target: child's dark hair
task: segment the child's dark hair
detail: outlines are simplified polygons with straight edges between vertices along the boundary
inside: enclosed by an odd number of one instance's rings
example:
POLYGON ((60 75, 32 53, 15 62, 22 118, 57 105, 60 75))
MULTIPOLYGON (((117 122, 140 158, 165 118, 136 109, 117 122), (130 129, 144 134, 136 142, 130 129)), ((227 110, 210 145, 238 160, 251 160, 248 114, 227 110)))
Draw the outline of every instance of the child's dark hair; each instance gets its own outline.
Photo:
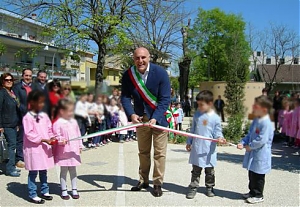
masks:
POLYGON ((28 95, 27 99, 27 103, 33 102, 37 102, 41 97, 45 97, 45 93, 43 91, 39 90, 32 90, 28 95))
POLYGON ((262 107, 267 109, 269 114, 271 113, 272 106, 273 106, 272 102, 267 96, 263 95, 260 96, 255 98, 255 103, 256 103, 262 107))
POLYGON ((201 91, 201 92, 197 94, 196 99, 198 101, 203 101, 207 103, 213 102, 213 93, 210 91, 208 90, 205 90, 201 91))
POLYGON ((59 100, 54 112, 54 118, 57 118, 58 115, 60 110, 65 110, 69 107, 67 106, 74 105, 74 102, 72 100, 65 98, 59 100))

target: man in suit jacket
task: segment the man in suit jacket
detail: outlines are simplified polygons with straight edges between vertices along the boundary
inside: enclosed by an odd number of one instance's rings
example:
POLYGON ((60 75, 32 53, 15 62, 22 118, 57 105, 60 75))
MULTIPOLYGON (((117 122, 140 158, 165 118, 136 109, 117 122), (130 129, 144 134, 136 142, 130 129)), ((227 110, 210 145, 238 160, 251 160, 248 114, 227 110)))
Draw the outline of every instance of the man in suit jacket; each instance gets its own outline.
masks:
MULTIPOLYGON (((150 63, 150 55, 148 50, 142 47, 136 49, 134 52, 134 60, 135 66, 132 67, 125 72, 122 79, 122 89, 121 102, 129 119, 134 123, 147 122, 151 125, 157 124, 165 127, 169 124, 166 119, 165 114, 170 104, 170 92, 171 88, 168 75, 165 69, 157 65, 150 63), (134 105, 133 107, 131 101, 133 99, 134 105), (144 87, 138 86, 143 85, 144 87)), ((168 139, 167 132, 144 126, 146 127, 137 128, 137 132, 139 153, 139 162, 140 160, 139 173, 140 176, 138 186, 132 187, 131 191, 139 191, 143 188, 149 187, 149 175, 151 163, 151 157, 150 159, 152 139, 153 139, 154 153, 154 163, 153 182, 154 186, 153 195, 157 197, 163 196, 162 195, 161 185, 162 187, 165 168, 166 152, 168 139)))
POLYGON ((224 114, 224 110, 225 104, 223 100, 222 100, 220 95, 219 95, 217 100, 215 100, 214 105, 215 108, 218 115, 221 116, 222 120, 222 122, 225 122, 224 114))
MULTIPOLYGON (((32 89, 31 90, 32 78, 32 70, 30 69, 24 69, 22 72, 22 80, 18 83, 14 85, 13 90, 13 91, 20 102, 20 121, 26 115, 28 103, 27 102, 27 97, 29 93, 32 89)), ((24 134, 22 123, 19 127, 19 129, 17 138, 16 153, 16 166, 21 168, 25 167, 23 155, 23 132, 24 134)))
POLYGON ((32 90, 39 90, 44 92, 45 96, 45 104, 43 110, 49 117, 51 117, 50 108, 49 92, 47 86, 47 73, 45 71, 41 70, 37 72, 37 80, 31 84, 33 85, 31 86, 32 90))

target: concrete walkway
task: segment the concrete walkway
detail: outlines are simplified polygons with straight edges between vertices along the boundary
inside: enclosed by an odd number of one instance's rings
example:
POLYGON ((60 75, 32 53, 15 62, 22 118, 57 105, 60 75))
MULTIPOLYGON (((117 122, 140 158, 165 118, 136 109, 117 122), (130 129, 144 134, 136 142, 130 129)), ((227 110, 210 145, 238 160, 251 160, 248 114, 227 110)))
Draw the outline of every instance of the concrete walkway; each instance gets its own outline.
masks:
MULTIPOLYGON (((188 163, 188 158, 189 154, 185 151, 185 146, 169 144, 168 147, 167 162, 164 189, 164 195, 160 198, 156 198, 151 195, 150 189, 139 192, 131 192, 129 188, 137 183, 138 171, 137 142, 132 142, 123 144, 112 143, 107 146, 83 152, 82 157, 83 164, 78 169, 78 187, 81 198, 77 200, 64 201, 59 197, 60 193, 59 180, 59 168, 50 169, 48 177, 50 188, 50 192, 54 195, 54 200, 44 204, 44 206, 250 206, 241 199, 240 193, 246 193, 248 184, 247 173, 241 166, 244 152, 238 150, 233 147, 220 147, 218 157, 219 161, 216 170, 216 185, 215 189, 216 197, 209 198, 204 195, 205 188, 201 186, 194 200, 185 199, 186 187, 189 183, 191 167, 188 163)), ((299 206, 299 174, 300 170, 299 161, 299 156, 292 154, 296 151, 288 148, 281 148, 279 144, 275 144, 273 152, 273 169, 271 173, 266 176, 265 195, 265 202, 255 206, 299 206)), ((34 206, 27 201, 27 172, 23 170, 20 178, 16 178, 8 177, 2 174, 0 176, 0 206, 34 206)), ((201 179, 201 185, 204 186, 204 175, 201 179)))

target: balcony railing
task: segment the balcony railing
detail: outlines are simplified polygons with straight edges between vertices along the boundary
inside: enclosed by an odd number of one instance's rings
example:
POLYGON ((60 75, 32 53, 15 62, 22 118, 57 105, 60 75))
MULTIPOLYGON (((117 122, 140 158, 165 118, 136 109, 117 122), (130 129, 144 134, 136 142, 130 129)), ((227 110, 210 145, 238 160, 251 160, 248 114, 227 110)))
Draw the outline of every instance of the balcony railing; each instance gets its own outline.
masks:
POLYGON ((22 35, 15 33, 11 33, 6 31, 0 30, 0 34, 3 35, 5 35, 11 37, 20 39, 29 41, 38 43, 45 44, 51 46, 55 46, 54 41, 46 42, 38 40, 38 38, 34 35, 29 35, 26 33, 23 35, 22 35))

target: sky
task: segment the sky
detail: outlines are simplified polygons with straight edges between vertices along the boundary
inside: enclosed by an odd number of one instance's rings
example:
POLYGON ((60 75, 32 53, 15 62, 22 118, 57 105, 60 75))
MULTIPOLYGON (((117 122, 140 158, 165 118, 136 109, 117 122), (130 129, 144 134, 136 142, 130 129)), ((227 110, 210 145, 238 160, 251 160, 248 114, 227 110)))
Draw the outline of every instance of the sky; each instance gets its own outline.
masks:
POLYGON ((299 24, 299 15, 300 5, 299 0, 187 0, 185 7, 185 11, 193 11, 191 18, 194 19, 197 15, 197 8, 201 8, 205 10, 209 10, 217 7, 226 12, 228 12, 242 15, 242 16, 246 22, 250 22, 256 29, 262 30, 268 27, 271 23, 282 24, 286 25, 292 29, 296 30, 300 35, 299 24))

